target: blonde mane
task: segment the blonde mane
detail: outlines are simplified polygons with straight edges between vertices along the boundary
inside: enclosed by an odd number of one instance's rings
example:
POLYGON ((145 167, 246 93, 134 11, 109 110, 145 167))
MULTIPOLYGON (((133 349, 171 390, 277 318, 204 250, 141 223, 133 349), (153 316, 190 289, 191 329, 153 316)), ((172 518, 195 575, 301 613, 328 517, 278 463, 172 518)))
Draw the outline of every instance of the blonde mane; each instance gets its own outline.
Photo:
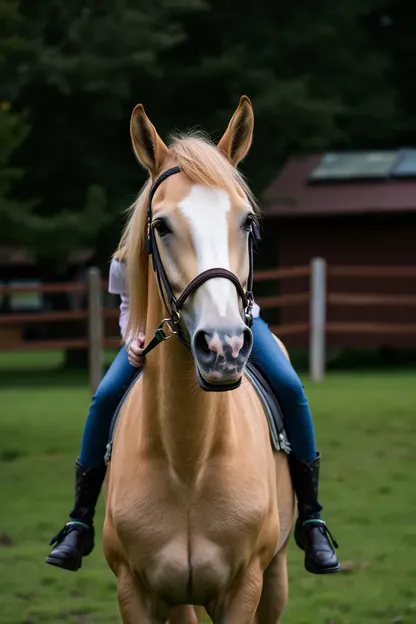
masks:
MULTIPOLYGON (((113 256, 127 261, 127 279, 130 296, 130 306, 129 319, 126 335, 131 337, 137 335, 139 328, 145 330, 147 307, 148 286, 147 282, 148 256, 146 248, 147 216, 147 206, 152 180, 148 179, 136 200, 128 209, 129 217, 117 250, 113 256)), ((256 214, 260 215, 260 209, 242 174, 229 162, 212 142, 201 133, 175 135, 168 146, 173 164, 178 165, 183 173, 194 183, 213 188, 234 189, 238 187, 242 189, 256 214)))
POLYGON ((239 187, 243 190, 255 211, 259 214, 259 208, 254 196, 241 173, 227 160, 213 143, 202 133, 195 133, 189 134, 179 134, 174 136, 169 147, 173 157, 185 175, 194 183, 203 185, 212 188, 218 188, 229 189, 239 187))

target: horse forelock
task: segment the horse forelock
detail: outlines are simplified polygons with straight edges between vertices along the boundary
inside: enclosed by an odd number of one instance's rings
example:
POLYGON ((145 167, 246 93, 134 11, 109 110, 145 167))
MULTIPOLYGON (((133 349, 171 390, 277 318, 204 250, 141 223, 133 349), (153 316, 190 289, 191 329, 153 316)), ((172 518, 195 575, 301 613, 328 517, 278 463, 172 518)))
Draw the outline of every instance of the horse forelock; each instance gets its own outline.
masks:
POLYGON ((202 133, 181 134, 174 135, 169 147, 175 162, 192 183, 212 188, 221 188, 227 190, 239 190, 248 200, 256 213, 261 212, 253 194, 245 180, 243 174, 226 159, 212 142, 202 133))

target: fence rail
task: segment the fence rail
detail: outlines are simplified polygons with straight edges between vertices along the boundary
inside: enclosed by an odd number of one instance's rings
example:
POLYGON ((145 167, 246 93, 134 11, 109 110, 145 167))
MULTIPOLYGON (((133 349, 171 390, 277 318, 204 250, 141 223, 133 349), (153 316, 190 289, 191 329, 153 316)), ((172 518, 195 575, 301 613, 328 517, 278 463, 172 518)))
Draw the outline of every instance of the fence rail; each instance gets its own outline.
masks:
POLYGON ((311 273, 311 266, 295 266, 293 267, 288 267, 281 269, 272 269, 260 270, 255 272, 255 276, 256 282, 268 280, 281 279, 289 279, 303 277, 309 277, 311 273))
POLYGON ((63 282, 61 283, 56 283, 36 285, 18 286, 0 286, 0 295, 21 294, 33 293, 34 292, 38 293, 59 294, 64 293, 87 292, 88 285, 83 282, 63 282))
POLYGON ((347 293, 329 292, 327 296, 327 302, 332 305, 367 306, 412 306, 410 307, 416 306, 416 296, 379 294, 361 294, 347 293))
MULTIPOLYGON (((255 298, 262 309, 307 307, 310 317, 303 321, 283 323, 271 326, 272 331, 282 337, 301 335, 309 336, 309 373, 314 382, 322 380, 325 372, 326 337, 330 335, 361 334, 416 335, 416 323, 355 322, 327 321, 327 307, 362 308, 408 308, 416 307, 416 295, 372 293, 340 292, 328 290, 328 279, 333 278, 363 279, 367 278, 416 279, 416 267, 367 267, 327 265, 324 259, 314 258, 308 266, 296 266, 255 272, 255 283, 271 281, 305 278, 309 279, 309 289, 298 292, 255 298)), ((119 347, 120 336, 105 336, 104 325, 105 320, 118 318, 119 308, 102 307, 102 292, 108 288, 108 280, 101 280, 99 270, 91 267, 87 282, 70 282, 22 286, 0 286, 0 296, 27 293, 66 294, 81 293, 87 296, 87 309, 79 309, 44 312, 29 312, 0 314, 0 351, 60 349, 89 349, 91 387, 94 391, 102 376, 102 347, 119 347), (89 327, 86 335, 77 338, 23 341, 14 330, 22 326, 73 322, 82 320, 89 327)))
POLYGON ((387 334, 398 334, 403 335, 416 334, 416 324, 394 324, 390 323, 360 322, 349 323, 345 322, 328 322, 326 325, 326 333, 361 333, 365 334, 370 333, 378 334, 382 333, 387 334))
POLYGON ((256 297, 256 301, 259 306, 264 309, 271 308, 281 307, 289 305, 292 306, 303 305, 309 302, 310 296, 309 290, 308 292, 304 292, 292 294, 262 297, 256 297))
POLYGON ((400 266, 379 266, 375 267, 357 266, 346 266, 328 265, 328 276, 357 278, 361 279, 362 278, 408 278, 412 279, 416 278, 416 267, 400 266))

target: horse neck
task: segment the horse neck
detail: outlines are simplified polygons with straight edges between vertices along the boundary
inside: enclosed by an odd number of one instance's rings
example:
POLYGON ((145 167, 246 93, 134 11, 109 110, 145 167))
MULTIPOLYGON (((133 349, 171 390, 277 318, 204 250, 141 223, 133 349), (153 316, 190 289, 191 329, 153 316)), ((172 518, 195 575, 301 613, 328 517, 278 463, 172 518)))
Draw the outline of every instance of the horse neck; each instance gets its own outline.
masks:
MULTIPOLYGON (((163 342, 147 356, 143 377, 143 438, 149 452, 153 455, 166 458, 172 470, 183 482, 195 480, 209 457, 217 453, 229 442, 232 431, 232 424, 230 416, 230 393, 203 392, 196 381, 195 365, 192 356, 174 335, 171 339, 163 342)), ((150 339, 149 329, 153 332, 163 317, 163 309, 157 294, 148 308, 146 331, 150 339)))

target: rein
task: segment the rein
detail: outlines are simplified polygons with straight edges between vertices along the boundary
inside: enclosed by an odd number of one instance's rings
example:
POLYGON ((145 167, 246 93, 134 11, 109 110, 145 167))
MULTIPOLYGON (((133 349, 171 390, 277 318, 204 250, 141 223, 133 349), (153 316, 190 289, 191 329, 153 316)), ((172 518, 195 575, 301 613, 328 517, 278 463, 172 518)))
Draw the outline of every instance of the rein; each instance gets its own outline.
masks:
POLYGON ((220 267, 209 269, 199 274, 187 285, 179 296, 175 298, 161 259, 152 222, 152 200, 159 186, 169 177, 180 172, 181 168, 176 166, 164 172, 157 178, 152 186, 149 194, 147 228, 147 253, 152 256, 152 264, 157 280, 159 290, 169 317, 163 319, 157 329, 153 338, 143 351, 143 355, 147 355, 151 351, 162 341, 170 339, 173 335, 177 335, 179 340, 189 349, 190 345, 186 338, 180 325, 180 312, 187 299, 203 284, 207 281, 214 278, 222 278, 227 279, 235 285, 237 292, 243 303, 246 323, 250 328, 253 321, 251 312, 254 301, 252 292, 253 284, 253 241, 258 242, 260 238, 257 226, 253 224, 249 237, 249 273, 247 281, 247 291, 244 290, 237 276, 229 270, 220 267), (169 332, 164 331, 166 326, 169 332))

